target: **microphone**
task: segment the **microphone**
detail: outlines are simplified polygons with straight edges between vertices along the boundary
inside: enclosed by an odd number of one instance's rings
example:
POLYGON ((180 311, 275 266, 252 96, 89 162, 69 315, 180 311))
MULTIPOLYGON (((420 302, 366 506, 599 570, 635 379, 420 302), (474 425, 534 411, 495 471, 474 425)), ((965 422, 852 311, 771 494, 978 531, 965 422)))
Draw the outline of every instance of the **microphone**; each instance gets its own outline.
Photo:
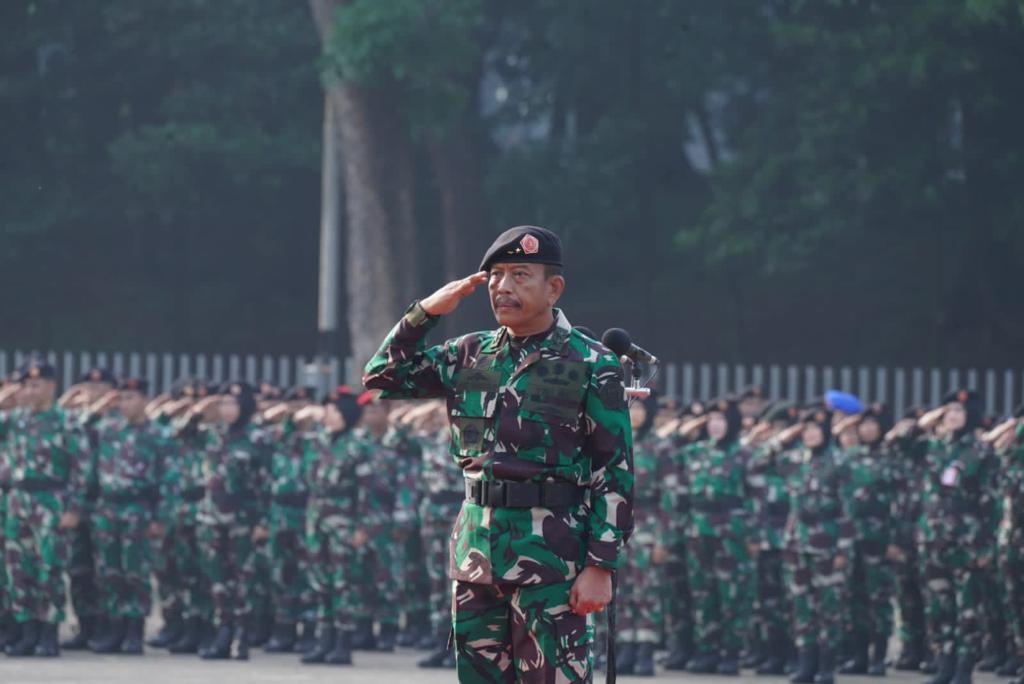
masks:
POLYGON ((656 365, 660 362, 654 355, 633 343, 629 333, 619 328, 611 328, 604 333, 601 340, 603 344, 618 356, 627 358, 636 363, 642 363, 650 365, 656 365))

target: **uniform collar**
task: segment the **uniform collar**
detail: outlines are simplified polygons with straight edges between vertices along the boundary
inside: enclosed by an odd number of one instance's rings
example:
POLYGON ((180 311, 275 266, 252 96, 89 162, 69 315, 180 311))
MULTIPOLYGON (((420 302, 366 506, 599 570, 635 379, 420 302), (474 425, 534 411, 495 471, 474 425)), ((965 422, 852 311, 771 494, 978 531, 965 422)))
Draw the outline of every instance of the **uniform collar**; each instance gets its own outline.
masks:
MULTIPOLYGON (((554 324, 546 333, 541 333, 544 337, 540 344, 539 351, 548 350, 555 351, 560 354, 568 342, 572 326, 562 310, 558 308, 553 308, 554 324)), ((513 337, 506 326, 501 326, 483 347, 482 351, 486 353, 495 353, 506 346, 513 337)))

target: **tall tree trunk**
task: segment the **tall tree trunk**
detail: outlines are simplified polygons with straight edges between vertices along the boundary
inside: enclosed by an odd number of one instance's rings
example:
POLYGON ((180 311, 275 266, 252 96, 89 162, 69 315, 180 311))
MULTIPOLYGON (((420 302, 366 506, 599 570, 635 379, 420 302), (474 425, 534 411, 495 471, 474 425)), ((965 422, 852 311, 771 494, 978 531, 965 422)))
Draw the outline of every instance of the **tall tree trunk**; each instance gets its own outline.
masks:
MULTIPOLYGON (((342 173, 346 202, 346 254, 347 318, 352 355, 359 366, 370 358, 407 303, 416 295, 417 283, 413 189, 412 144, 400 116, 401 108, 397 88, 390 84, 379 84, 372 87, 331 80, 325 87, 334 112, 341 143, 342 173)), ((337 8, 345 4, 343 0, 309 0, 321 42, 326 46, 332 33, 337 8)))

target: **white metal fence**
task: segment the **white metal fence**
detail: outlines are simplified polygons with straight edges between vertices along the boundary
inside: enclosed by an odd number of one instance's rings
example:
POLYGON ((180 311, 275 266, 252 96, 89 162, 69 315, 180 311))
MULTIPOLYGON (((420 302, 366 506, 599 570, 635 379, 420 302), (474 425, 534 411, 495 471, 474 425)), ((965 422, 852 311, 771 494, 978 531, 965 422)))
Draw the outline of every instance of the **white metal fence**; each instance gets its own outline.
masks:
POLYGON ((1024 372, 1019 370, 859 367, 844 366, 748 365, 669 363, 664 365, 656 382, 666 395, 685 401, 710 398, 743 390, 751 385, 760 385, 772 400, 783 399, 802 403, 820 396, 829 388, 851 392, 868 402, 880 401, 891 407, 897 416, 907 407, 921 405, 937 405, 945 392, 965 387, 979 391, 987 414, 1001 415, 1010 413, 1024 398, 1024 372))
MULTIPOLYGON (((664 394, 683 401, 708 398, 740 391, 753 384, 761 385, 770 398, 803 402, 819 396, 829 389, 839 389, 855 393, 866 401, 883 401, 899 414, 907 407, 917 405, 935 405, 946 391, 966 387, 980 391, 988 414, 1008 414, 1024 400, 1024 370, 806 366, 788 365, 666 363, 661 370, 656 383, 664 394)), ((86 370, 94 366, 107 367, 117 376, 128 375, 147 378, 155 392, 165 391, 179 377, 200 377, 217 382, 240 378, 255 383, 266 381, 285 387, 300 383, 316 384, 311 376, 313 359, 305 356, 222 354, 186 354, 123 352, 50 352, 45 355, 57 369, 63 387, 70 385, 86 370)), ((351 359, 332 358, 328 364, 331 387, 343 382, 358 383, 360 372, 351 359)), ((5 375, 21 364, 28 351, 0 351, 0 375, 5 375)))

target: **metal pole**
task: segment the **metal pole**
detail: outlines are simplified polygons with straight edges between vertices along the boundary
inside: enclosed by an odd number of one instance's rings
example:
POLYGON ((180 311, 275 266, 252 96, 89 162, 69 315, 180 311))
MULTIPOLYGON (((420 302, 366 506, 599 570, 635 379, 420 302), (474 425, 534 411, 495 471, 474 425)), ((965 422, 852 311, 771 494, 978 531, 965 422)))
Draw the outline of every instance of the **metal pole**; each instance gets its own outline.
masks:
POLYGON ((330 391, 330 359, 336 351, 337 337, 340 228, 340 189, 338 142, 335 111, 329 95, 325 93, 322 154, 322 186, 321 205, 319 293, 317 358, 311 375, 322 394, 330 391))

